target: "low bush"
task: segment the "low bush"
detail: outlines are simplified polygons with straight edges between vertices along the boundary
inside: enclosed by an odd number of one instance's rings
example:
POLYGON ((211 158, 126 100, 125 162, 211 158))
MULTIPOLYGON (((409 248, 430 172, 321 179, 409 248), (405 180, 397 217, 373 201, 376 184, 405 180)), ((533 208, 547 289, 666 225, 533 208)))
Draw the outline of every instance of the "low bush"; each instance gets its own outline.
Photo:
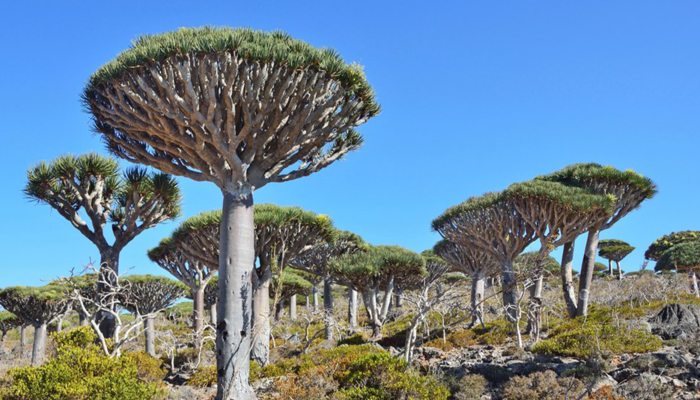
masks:
POLYGON ((577 398, 585 392, 585 386, 578 380, 574 378, 558 378, 555 372, 548 370, 541 372, 536 372, 526 376, 516 376, 510 379, 503 387, 503 398, 507 400, 558 400, 566 398, 577 398))
POLYGON ((94 342, 96 338, 90 327, 81 327, 68 332, 56 334, 52 336, 57 345, 56 356, 50 359, 43 366, 18 368, 9 372, 11 382, 6 400, 142 400, 155 399, 164 393, 158 384, 141 379, 140 375, 144 377, 153 377, 152 363, 144 361, 143 357, 126 355, 118 358, 108 358, 94 342), (140 372, 139 363, 144 368, 140 372))
POLYGON ((210 387, 217 383, 217 372, 215 366, 205 366, 207 367, 202 367, 196 370, 192 376, 187 382, 187 385, 191 386, 200 387, 210 387))
POLYGON ((471 400, 480 399, 482 395, 486 390, 489 382, 481 375, 477 374, 470 374, 465 376, 458 382, 458 386, 452 398, 455 400, 471 400))
POLYGON ((476 334, 473 330, 467 329, 461 329, 447 335, 444 342, 442 338, 440 338, 424 343, 422 346, 438 348, 442 350, 447 351, 457 348, 463 348, 471 346, 477 343, 476 334))

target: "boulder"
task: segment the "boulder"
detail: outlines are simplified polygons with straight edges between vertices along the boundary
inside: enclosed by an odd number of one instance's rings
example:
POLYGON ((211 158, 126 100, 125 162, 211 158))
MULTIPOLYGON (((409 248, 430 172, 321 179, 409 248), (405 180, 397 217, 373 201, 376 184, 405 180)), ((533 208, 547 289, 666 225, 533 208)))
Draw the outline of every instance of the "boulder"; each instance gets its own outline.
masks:
POLYGON ((668 304, 655 316, 648 321, 651 323, 653 333, 660 336, 665 339, 685 339, 691 337, 700 330, 700 306, 681 304, 668 304))

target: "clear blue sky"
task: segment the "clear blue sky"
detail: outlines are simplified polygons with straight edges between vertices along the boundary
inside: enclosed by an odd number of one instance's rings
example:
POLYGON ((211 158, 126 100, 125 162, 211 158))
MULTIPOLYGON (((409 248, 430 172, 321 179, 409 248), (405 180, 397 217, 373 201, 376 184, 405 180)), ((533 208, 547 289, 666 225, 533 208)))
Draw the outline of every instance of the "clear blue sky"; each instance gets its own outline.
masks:
MULTIPOLYGON (((101 141, 88 130, 88 115, 82 111, 78 96, 90 74, 127 47, 140 34, 207 25, 245 26, 263 30, 281 29, 314 45, 335 47, 349 61, 361 62, 385 111, 361 128, 367 145, 344 160, 315 175, 294 182, 269 185, 256 192, 256 201, 298 206, 331 216, 338 227, 356 232, 373 244, 396 244, 418 251, 430 247, 439 237, 430 230, 430 222, 446 208, 468 198, 578 162, 596 162, 643 173, 657 182, 661 193, 601 236, 626 240, 638 248, 624 262, 627 271, 639 268, 645 248, 657 237, 673 230, 700 229, 698 155, 700 148, 700 1, 654 2, 626 1, 605 2, 517 1, 486 2, 272 1, 181 1, 61 2, 1 1, 0 6, 0 117, 2 185, 0 200, 0 287, 19 284, 36 285, 99 257, 93 246, 48 206, 30 203, 21 195, 27 168, 38 161, 67 153, 104 152, 101 141)), ((121 268, 133 267, 132 273, 161 273, 144 253, 177 226, 177 222, 162 225, 138 237, 122 253, 121 268)), ((184 217, 220 207, 221 195, 214 185, 180 179, 184 192, 184 217)), ((580 260, 581 243, 575 256, 580 260)))

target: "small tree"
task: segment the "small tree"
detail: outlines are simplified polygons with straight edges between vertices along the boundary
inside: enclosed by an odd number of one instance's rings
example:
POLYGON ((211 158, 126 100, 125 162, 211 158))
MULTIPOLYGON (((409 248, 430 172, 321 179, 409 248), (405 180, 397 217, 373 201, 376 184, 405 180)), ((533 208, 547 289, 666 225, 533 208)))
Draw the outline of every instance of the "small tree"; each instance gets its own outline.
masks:
POLYGON ((209 308, 210 314, 210 322, 211 326, 215 326, 217 319, 216 312, 216 308, 218 296, 218 276, 214 275, 211 279, 210 284, 205 288, 204 297, 204 304, 209 308))
POLYGON ((696 297, 700 297, 700 290, 698 284, 698 280, 697 276, 700 271, 700 242, 696 241, 681 243, 673 246, 663 253, 657 262, 655 269, 658 271, 671 270, 675 270, 679 272, 687 272, 691 279, 691 288, 696 297))
POLYGON ((60 286, 52 284, 41 287, 10 287, 0 291, 0 305, 17 316, 26 324, 34 326, 35 330, 34 342, 32 354, 32 365, 43 364, 45 353, 48 324, 67 312, 70 306, 64 290, 60 286))
MULTIPOLYGON (((96 246, 100 254, 100 269, 109 269, 116 274, 103 274, 104 277, 115 276, 119 274, 119 256, 124 247, 142 232, 179 215, 181 198, 177 182, 169 175, 161 173, 149 173, 146 169, 135 167, 127 169, 120 175, 117 160, 92 153, 79 156, 62 156, 48 163, 42 161, 28 171, 24 192, 30 199, 49 205, 72 224, 84 236, 96 246), (111 244, 103 229, 109 222, 114 239, 111 244), (83 220, 86 215, 89 221, 83 220)), ((107 314, 103 314, 100 329, 110 338, 114 332, 114 320, 107 314)), ((98 292, 103 291, 105 287, 99 286, 98 292)))
POLYGON ((612 239, 610 240, 601 240, 599 243, 599 248, 598 252, 599 256, 609 261, 608 269, 609 275, 612 275, 612 261, 616 263, 617 272, 618 276, 618 280, 622 280, 621 261, 636 248, 620 240, 612 239))
POLYGON ((484 324, 483 313, 483 305, 484 299, 486 278, 491 275, 497 274, 499 270, 499 262, 488 253, 479 250, 474 247, 465 246, 446 240, 441 240, 433 248, 435 255, 439 257, 450 265, 453 271, 459 271, 471 277, 471 283, 472 287, 471 292, 472 326, 478 323, 484 324))
POLYGON ((425 269, 425 260, 419 254, 397 246, 376 246, 368 249, 343 256, 332 264, 334 275, 339 278, 340 283, 362 293, 368 315, 373 329, 372 334, 373 338, 381 338, 383 324, 387 318, 395 286, 399 285, 405 288, 414 288, 427 273, 425 269), (383 301, 379 301, 379 291, 384 291, 383 301))
MULTIPOLYGON (((565 290, 565 298, 569 312, 580 316, 587 315, 588 304, 598 242, 600 232, 611 227, 618 221, 632 211, 640 207, 643 201, 653 198, 657 192, 656 185, 649 179, 631 170, 621 171, 609 166, 602 166, 597 163, 572 165, 549 175, 539 177, 536 179, 559 182, 568 186, 583 188, 601 194, 613 196, 615 201, 610 216, 589 229, 581 269, 579 283, 579 296, 577 304, 573 290, 565 290)), ((561 262, 563 271, 570 271, 572 267, 574 238, 565 243, 561 262)), ((564 286, 571 285, 568 281, 564 286)))
POLYGON ((304 278, 302 273, 291 268, 286 268, 280 274, 276 274, 271 290, 269 291, 269 295, 275 306, 275 320, 279 320, 285 302, 289 300, 290 310, 290 319, 295 319, 292 302, 297 295, 304 295, 309 293, 313 286, 309 281, 304 278))
MULTIPOLYGON (((159 266, 167 271, 190 289, 190 295, 193 300, 193 313, 192 318, 195 337, 200 338, 204 325, 204 309, 205 303, 204 298, 206 289, 213 276, 216 266, 210 266, 203 263, 199 260, 188 256, 181 248, 182 243, 185 243, 194 239, 186 235, 179 240, 174 240, 170 238, 163 239, 158 246, 148 251, 148 257, 159 266)), ((195 339, 195 346, 199 348, 200 340, 195 339)))
POLYGON ((144 315, 145 348, 147 353, 155 358, 156 356, 154 341, 155 335, 154 314, 172 305, 186 294, 188 289, 183 283, 159 276, 145 275, 132 275, 121 279, 125 289, 121 293, 122 298, 121 302, 124 307, 131 312, 144 315))
POLYGON ((700 241, 700 231, 683 231, 679 232, 674 232, 663 236, 654 241, 645 252, 645 259, 655 261, 659 260, 664 252, 675 245, 687 242, 696 242, 700 241))
MULTIPOLYGON (((332 287, 334 278, 332 264, 338 257, 358 251, 367 247, 366 243, 357 235, 350 232, 336 230, 324 240, 317 241, 310 250, 290 260, 290 267, 316 275, 322 279, 324 284, 323 298, 324 302, 324 320, 325 328, 324 332, 326 340, 333 340, 334 324, 334 307, 332 287)), ((351 288, 349 310, 349 321, 352 329, 356 329, 357 303, 357 292, 351 288), (355 320, 355 326, 352 325, 355 320)))
POLYGON ((248 382, 252 295, 251 284, 255 256, 254 247, 253 191, 271 182, 284 182, 303 177, 323 169, 361 145, 363 138, 353 129, 378 114, 380 109, 361 69, 345 63, 334 50, 320 50, 280 32, 266 33, 247 29, 201 28, 144 36, 135 41, 131 48, 93 74, 82 97, 95 119, 95 129, 103 135, 110 150, 120 157, 199 181, 213 182, 221 189, 224 201, 221 225, 220 286, 217 331, 217 399, 253 399, 255 395, 248 382))

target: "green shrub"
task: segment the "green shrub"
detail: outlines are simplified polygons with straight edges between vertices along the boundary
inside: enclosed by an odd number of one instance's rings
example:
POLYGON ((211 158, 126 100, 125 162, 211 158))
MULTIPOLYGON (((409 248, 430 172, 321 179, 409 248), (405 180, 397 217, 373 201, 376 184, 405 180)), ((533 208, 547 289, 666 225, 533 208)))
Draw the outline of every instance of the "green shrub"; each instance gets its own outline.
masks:
POLYGON ((164 393, 157 384, 139 379, 139 366, 134 357, 126 356, 111 359, 103 353, 99 347, 93 344, 96 337, 89 327, 81 327, 68 332, 59 333, 52 336, 57 344, 56 356, 40 367, 27 367, 14 369, 9 372, 11 380, 7 400, 141 400, 154 399, 164 393))
MULTIPOLYGON (((479 344, 488 345, 499 345, 504 344, 508 341, 509 337, 513 335, 513 324, 502 319, 486 322, 483 328, 480 324, 471 329, 476 335, 476 340, 479 344)), ((520 320, 521 332, 526 326, 526 321, 520 320)), ((523 335, 524 340, 528 335, 523 335)))
POLYGON ((130 352, 125 354, 122 356, 131 360, 137 367, 137 378, 142 381, 150 383, 162 381, 165 377, 166 371, 163 367, 162 360, 155 358, 144 352, 130 352))
POLYGON ((355 334, 347 337, 343 339, 338 342, 338 346, 345 344, 348 345, 361 345, 367 343, 367 341, 364 336, 360 333, 355 334))
POLYGON ((574 399, 577 398, 585 392, 585 387, 581 382, 574 378, 558 378, 555 372, 549 370, 541 372, 536 372, 526 376, 516 376, 510 379, 503 387, 503 398, 507 400, 558 400, 566 398, 574 399))
POLYGON ((205 366, 207 367, 202 367, 196 370, 192 377, 187 381, 187 385, 198 387, 210 387, 217 383, 217 374, 215 366, 205 366))
POLYGON ((482 375, 476 374, 467 374, 459 381, 456 393, 452 396, 456 400, 471 400, 480 399, 482 395, 487 388, 488 382, 482 375))
POLYGON ((536 344, 533 348, 534 352, 553 355, 553 354, 584 358, 600 352, 610 352, 615 354, 630 353, 644 353, 659 350, 662 346, 661 339, 646 331, 613 325, 611 322, 598 320, 584 320, 579 318, 563 323, 551 331, 548 338, 536 344))

